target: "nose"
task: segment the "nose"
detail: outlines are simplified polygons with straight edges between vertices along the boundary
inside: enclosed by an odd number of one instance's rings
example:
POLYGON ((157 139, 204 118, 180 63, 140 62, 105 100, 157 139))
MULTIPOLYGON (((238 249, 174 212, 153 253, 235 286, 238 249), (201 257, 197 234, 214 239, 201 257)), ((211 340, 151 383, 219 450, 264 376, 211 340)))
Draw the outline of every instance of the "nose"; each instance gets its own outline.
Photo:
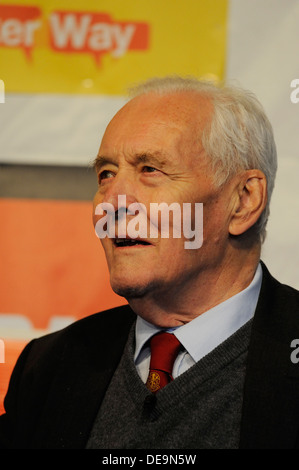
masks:
POLYGON ((129 205, 133 203, 137 202, 136 193, 137 191, 136 182, 132 175, 128 174, 128 172, 123 172, 120 170, 109 184, 104 194, 103 202, 111 204, 113 207, 115 212, 122 210, 127 211, 129 205))

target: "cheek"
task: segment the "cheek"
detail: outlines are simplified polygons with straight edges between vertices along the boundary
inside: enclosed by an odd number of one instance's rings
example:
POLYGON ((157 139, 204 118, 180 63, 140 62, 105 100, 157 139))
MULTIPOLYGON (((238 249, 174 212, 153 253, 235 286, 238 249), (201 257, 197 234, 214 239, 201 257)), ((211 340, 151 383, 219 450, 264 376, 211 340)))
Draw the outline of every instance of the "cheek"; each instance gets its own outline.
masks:
POLYGON ((160 239, 159 248, 158 261, 159 263, 163 261, 163 265, 169 270, 177 269, 178 266, 187 265, 192 262, 196 250, 189 250, 185 248, 185 241, 183 238, 175 239, 172 238, 168 239, 160 239))
POLYGON ((96 208, 99 203, 100 203, 100 199, 98 193, 95 195, 93 200, 92 217, 93 225, 95 226, 96 223, 99 218, 99 217, 95 215, 96 208))
POLYGON ((95 229, 96 224, 99 219, 99 216, 95 215, 95 213, 93 209, 92 219, 92 223, 95 229))
POLYGON ((204 212, 203 225, 204 241, 208 244, 212 243, 217 245, 228 238, 229 233, 228 228, 228 224, 227 209, 223 207, 218 206, 211 207, 204 212))
POLYGON ((113 256, 112 251, 111 242, 110 244, 107 238, 103 238, 105 239, 100 240, 102 247, 104 251, 108 267, 109 271, 112 265, 113 256))

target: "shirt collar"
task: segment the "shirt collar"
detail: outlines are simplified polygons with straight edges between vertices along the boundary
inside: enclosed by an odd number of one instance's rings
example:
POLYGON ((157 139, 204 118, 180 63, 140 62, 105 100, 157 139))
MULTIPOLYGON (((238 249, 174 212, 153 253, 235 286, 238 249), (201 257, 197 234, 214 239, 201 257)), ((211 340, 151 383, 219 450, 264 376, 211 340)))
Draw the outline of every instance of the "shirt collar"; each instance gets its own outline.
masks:
MULTIPOLYGON (((176 328, 167 329, 167 331, 172 331, 176 336, 195 362, 210 352, 234 333, 242 326, 253 317, 256 307, 259 295, 262 279, 262 269, 260 264, 259 264, 254 277, 251 283, 247 288, 213 308, 205 312, 186 324, 176 328)), ((142 349, 148 340, 155 334, 160 331, 165 329, 158 327, 137 316, 135 335, 136 341, 134 358, 137 359, 142 349)))

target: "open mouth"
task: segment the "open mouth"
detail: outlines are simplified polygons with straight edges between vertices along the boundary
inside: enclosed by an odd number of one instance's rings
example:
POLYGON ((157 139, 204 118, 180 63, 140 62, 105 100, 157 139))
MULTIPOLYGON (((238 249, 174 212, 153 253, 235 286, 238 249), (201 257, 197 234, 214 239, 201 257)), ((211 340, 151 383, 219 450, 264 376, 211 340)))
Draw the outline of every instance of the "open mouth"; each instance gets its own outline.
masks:
POLYGON ((119 238, 115 238, 117 239, 114 239, 114 245, 117 247, 122 247, 141 246, 152 245, 148 242, 140 239, 119 238))

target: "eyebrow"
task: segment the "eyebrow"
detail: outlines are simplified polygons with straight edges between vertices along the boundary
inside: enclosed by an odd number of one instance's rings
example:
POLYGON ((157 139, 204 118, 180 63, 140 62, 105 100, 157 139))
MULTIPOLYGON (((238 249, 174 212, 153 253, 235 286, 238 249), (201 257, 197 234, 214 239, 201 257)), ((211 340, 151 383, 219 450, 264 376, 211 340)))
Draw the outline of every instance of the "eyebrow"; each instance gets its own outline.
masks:
MULTIPOLYGON (((134 163, 137 164, 141 163, 145 164, 149 164, 149 163, 157 165, 161 168, 165 167, 168 162, 163 153, 158 151, 154 152, 143 152, 134 156, 134 163)), ((98 155, 93 162, 93 168, 98 171, 107 164, 112 164, 117 166, 118 162, 114 159, 102 155, 98 155)))
POLYGON ((93 164, 93 168, 97 171, 98 171, 104 166, 107 164, 112 164, 117 165, 116 161, 113 160, 113 159, 103 156, 99 155, 94 159, 93 164))
POLYGON ((167 163, 167 159, 165 158, 164 154, 158 151, 154 152, 144 152, 141 154, 137 154, 135 157, 137 163, 142 163, 146 164, 151 163, 155 164, 161 168, 165 167, 167 163))

